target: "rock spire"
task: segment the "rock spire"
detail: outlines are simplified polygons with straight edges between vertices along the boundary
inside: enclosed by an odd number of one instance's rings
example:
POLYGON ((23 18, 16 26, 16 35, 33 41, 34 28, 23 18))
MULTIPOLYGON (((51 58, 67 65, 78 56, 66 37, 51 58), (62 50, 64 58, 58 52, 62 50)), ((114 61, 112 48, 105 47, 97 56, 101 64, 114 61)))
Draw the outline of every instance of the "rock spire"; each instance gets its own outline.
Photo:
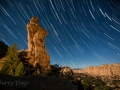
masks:
POLYGON ((28 56, 30 60, 29 59, 29 63, 33 65, 33 66, 38 65, 40 66, 40 71, 43 72, 47 69, 51 68, 50 67, 50 57, 47 52, 45 45, 45 39, 48 34, 48 30, 47 32, 44 28, 41 27, 39 23, 39 19, 37 17, 33 16, 30 21, 27 25, 28 39, 28 56))

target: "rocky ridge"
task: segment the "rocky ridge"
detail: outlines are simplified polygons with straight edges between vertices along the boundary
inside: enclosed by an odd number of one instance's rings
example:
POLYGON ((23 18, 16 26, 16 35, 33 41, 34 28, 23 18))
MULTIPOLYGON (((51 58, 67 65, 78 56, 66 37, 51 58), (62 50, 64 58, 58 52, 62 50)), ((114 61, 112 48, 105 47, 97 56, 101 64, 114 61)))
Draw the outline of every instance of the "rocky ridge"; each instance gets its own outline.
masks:
POLYGON ((114 64, 103 64, 99 66, 90 66, 86 68, 78 69, 72 71, 75 73, 79 73, 88 74, 92 76, 98 76, 111 77, 117 77, 115 78, 120 77, 120 63, 116 63, 114 64))

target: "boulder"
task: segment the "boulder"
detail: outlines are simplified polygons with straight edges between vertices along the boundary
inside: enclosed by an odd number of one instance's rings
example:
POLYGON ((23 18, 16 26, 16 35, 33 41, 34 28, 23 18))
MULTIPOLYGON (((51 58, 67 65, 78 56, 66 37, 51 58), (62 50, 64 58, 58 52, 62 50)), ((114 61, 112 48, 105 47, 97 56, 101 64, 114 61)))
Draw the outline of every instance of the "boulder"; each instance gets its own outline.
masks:
POLYGON ((60 72, 61 76, 65 79, 68 79, 72 77, 74 73, 73 72, 71 68, 67 66, 65 66, 61 68, 60 72))

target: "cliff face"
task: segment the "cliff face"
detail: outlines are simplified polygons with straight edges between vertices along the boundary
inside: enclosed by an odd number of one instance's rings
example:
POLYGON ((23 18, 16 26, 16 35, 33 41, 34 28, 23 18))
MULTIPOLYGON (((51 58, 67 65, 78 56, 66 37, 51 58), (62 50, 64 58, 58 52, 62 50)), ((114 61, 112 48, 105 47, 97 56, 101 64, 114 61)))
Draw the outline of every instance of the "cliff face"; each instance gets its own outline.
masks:
POLYGON ((94 76, 109 76, 107 77, 116 76, 120 76, 120 63, 115 63, 117 64, 103 64, 99 66, 89 66, 89 67, 77 70, 73 70, 74 73, 79 73, 88 74, 94 76))
POLYGON ((28 39, 28 57, 30 58, 29 63, 33 65, 34 67, 36 64, 39 65, 41 68, 40 67, 41 71, 45 71, 46 69, 50 68, 50 57, 47 52, 46 50, 45 43, 45 39, 48 33, 47 31, 42 28, 39 24, 39 21, 37 17, 31 17, 33 18, 29 21, 31 22, 27 24, 28 39))

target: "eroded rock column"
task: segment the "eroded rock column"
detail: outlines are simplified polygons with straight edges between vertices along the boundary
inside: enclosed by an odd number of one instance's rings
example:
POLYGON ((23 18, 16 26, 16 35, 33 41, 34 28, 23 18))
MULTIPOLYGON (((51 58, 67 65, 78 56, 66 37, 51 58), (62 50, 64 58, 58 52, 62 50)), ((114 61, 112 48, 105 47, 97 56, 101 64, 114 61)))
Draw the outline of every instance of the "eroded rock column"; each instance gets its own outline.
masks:
POLYGON ((44 30, 39 24, 39 21, 37 17, 31 17, 33 18, 29 21, 31 22, 27 24, 28 38, 28 57, 30 58, 29 63, 33 65, 34 67, 37 63, 40 67, 41 72, 43 72, 50 68, 50 57, 48 53, 47 52, 45 45, 45 39, 48 34, 48 31, 44 30))

